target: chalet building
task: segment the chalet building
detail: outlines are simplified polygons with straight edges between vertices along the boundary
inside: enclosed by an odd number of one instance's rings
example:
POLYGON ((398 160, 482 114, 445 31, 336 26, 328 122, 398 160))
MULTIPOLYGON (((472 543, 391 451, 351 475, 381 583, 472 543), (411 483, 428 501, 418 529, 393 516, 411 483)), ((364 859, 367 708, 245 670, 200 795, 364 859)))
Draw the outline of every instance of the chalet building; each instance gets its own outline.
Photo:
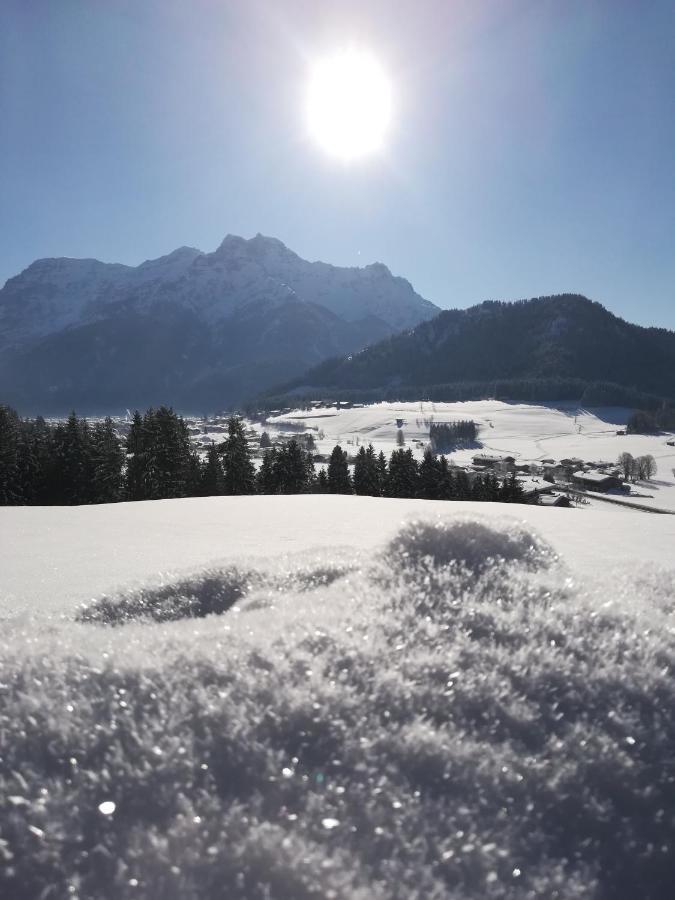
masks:
POLYGON ((623 488, 623 483, 619 477, 610 474, 599 472, 587 472, 580 470, 573 473, 573 483, 578 487, 584 490, 599 492, 606 492, 623 488))
POLYGON ((555 490, 555 486, 549 482, 536 478, 518 479, 523 491, 524 498, 528 500, 534 500, 550 494, 555 490))

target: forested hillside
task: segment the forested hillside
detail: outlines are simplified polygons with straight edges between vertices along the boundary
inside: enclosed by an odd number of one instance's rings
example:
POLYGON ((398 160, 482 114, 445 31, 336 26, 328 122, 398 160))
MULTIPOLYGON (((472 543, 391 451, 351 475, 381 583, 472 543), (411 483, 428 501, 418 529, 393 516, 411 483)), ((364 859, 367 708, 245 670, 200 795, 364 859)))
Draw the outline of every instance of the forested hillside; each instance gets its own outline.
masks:
POLYGON ((325 361, 288 385, 295 393, 320 396, 331 390, 366 392, 368 400, 394 392, 403 398, 411 392, 451 400, 485 395, 516 399, 577 399, 589 387, 595 388, 594 402, 619 402, 635 406, 641 395, 675 398, 675 332, 629 324, 585 297, 565 294, 510 303, 489 301, 465 310, 447 310, 413 329, 386 339, 353 356, 325 361))

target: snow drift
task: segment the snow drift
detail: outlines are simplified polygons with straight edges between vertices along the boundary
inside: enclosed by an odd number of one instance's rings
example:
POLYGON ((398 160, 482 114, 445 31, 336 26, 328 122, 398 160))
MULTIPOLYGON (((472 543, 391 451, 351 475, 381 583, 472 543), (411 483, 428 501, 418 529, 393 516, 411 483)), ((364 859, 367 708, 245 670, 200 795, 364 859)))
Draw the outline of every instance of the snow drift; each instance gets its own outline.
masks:
POLYGON ((675 723, 673 573, 651 569, 629 578, 610 575, 587 587, 577 582, 548 545, 521 524, 468 517, 442 517, 409 522, 375 555, 322 553, 216 568, 92 603, 73 619, 33 619, 12 624, 1 657, 2 794, 0 890, 16 899, 40 896, 208 898, 576 898, 667 898, 675 877, 675 776, 672 769, 675 723))

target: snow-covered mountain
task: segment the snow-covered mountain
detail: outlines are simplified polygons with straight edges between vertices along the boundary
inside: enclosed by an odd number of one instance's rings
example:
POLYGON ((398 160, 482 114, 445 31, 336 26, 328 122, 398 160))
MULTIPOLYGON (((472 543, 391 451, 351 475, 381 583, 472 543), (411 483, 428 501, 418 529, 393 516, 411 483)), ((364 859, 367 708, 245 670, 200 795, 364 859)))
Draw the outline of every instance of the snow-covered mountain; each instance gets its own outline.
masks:
POLYGON ((134 267, 88 259, 40 259, 6 283, 0 294, 0 398, 25 407, 45 410, 165 401, 206 408, 236 401, 277 381, 284 380, 334 354, 348 353, 433 316, 438 308, 415 293, 410 283, 378 263, 361 268, 345 268, 303 260, 278 240, 260 235, 248 240, 229 234, 212 254, 187 247, 134 267))

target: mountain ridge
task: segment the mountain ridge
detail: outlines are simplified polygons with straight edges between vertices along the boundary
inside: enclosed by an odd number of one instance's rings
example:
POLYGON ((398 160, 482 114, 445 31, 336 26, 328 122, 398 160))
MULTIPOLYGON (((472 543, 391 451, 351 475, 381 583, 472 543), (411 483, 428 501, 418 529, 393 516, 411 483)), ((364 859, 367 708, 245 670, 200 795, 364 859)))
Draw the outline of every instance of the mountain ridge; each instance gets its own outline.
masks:
POLYGON ((241 366, 249 374, 251 392, 269 387, 268 379, 290 378, 331 355, 357 350, 432 315, 439 309, 416 293, 408 281, 393 274, 381 262, 357 269, 304 260, 278 240, 258 234, 250 240, 229 234, 211 254, 186 246, 136 266, 64 257, 37 260, 0 289, 0 395, 25 409, 66 410, 77 403, 80 409, 93 409, 102 401, 119 405, 166 402, 208 408, 239 402, 247 392, 241 366), (160 370, 142 370, 130 356, 125 345, 132 345, 160 370), (122 360, 135 371, 142 384, 125 383, 115 368, 122 360), (98 378, 100 389, 90 382, 98 378))
POLYGON ((568 379, 588 383, 610 383, 641 392, 675 398, 675 332, 663 328, 634 325, 616 316, 596 301, 577 294, 562 294, 511 302, 487 301, 465 309, 445 310, 411 330, 387 338, 351 356, 326 361, 281 388, 310 395, 327 391, 412 389, 429 390, 435 386, 474 382, 568 379))

